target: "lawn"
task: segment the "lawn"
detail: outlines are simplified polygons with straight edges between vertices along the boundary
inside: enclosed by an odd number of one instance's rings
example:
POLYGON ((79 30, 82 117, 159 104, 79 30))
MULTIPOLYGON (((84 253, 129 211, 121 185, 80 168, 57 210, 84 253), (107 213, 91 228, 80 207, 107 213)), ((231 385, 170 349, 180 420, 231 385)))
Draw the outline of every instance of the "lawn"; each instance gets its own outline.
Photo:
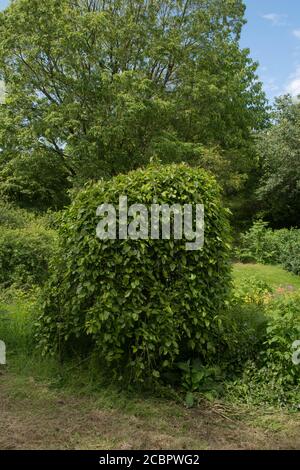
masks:
POLYGON ((60 384, 54 380, 54 376, 46 378, 47 370, 40 378, 37 366, 27 363, 24 357, 24 368, 10 360, 7 368, 0 373, 0 449, 127 449, 196 449, 200 450, 213 449, 300 449, 299 420, 297 413, 262 407, 256 408, 246 405, 231 405, 217 401, 213 403, 204 402, 189 410, 179 400, 129 392, 107 385, 92 386, 81 366, 73 371, 73 384, 60 384))
POLYGON ((250 264, 235 263, 233 266, 233 276, 235 284, 238 286, 240 280, 246 279, 251 276, 254 276, 261 280, 266 282, 275 289, 279 288, 283 288, 286 290, 295 290, 300 289, 300 276, 297 276, 283 269, 282 267, 274 265, 250 264))

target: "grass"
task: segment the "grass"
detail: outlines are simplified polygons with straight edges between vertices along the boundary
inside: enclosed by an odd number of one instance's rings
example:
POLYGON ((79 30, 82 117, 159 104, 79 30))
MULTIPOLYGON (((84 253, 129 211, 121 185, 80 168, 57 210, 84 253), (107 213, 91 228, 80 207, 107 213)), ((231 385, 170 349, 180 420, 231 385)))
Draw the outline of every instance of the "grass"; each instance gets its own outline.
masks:
POLYGON ((240 280, 250 277, 248 276, 254 276, 261 280, 266 282, 275 289, 282 288, 288 291, 289 290, 294 291, 300 289, 300 277, 286 271, 282 267, 278 266, 257 264, 247 264, 237 263, 233 265, 233 274, 234 282, 238 286, 240 280))
POLYGON ((125 391, 115 385, 102 383, 81 365, 68 372, 66 367, 60 370, 58 365, 50 361, 39 358, 26 360, 25 355, 17 358, 10 356, 7 368, 0 373, 0 407, 1 411, 0 432, 0 449, 163 449, 300 449, 299 422, 297 414, 265 407, 255 408, 244 405, 230 405, 217 401, 213 403, 202 401, 196 408, 188 409, 178 400, 142 393, 125 391), (43 366, 43 375, 39 374, 43 366))
POLYGON ((31 319, 36 307, 36 291, 33 290, 26 293, 17 288, 11 287, 12 288, 0 292, 0 333, 1 339, 5 341, 7 348, 11 350, 24 351, 30 350, 30 345, 28 342, 32 341, 32 329, 33 327, 31 319))
MULTIPOLYGON (((0 338, 7 343, 8 365, 0 369, 0 449, 192 449, 300 449, 299 413, 262 404, 256 406, 252 404, 217 400, 210 402, 202 399, 196 408, 186 408, 183 397, 167 387, 154 390, 128 390, 103 378, 99 367, 92 358, 85 362, 75 359, 62 365, 55 358, 43 358, 33 353, 31 348, 32 328, 30 320, 35 313, 35 291, 27 295, 13 288, 0 295, 0 338)), ((233 270, 235 283, 253 275, 268 282, 274 289, 291 287, 295 290, 300 288, 300 279, 276 266, 249 265, 235 264, 233 270)))

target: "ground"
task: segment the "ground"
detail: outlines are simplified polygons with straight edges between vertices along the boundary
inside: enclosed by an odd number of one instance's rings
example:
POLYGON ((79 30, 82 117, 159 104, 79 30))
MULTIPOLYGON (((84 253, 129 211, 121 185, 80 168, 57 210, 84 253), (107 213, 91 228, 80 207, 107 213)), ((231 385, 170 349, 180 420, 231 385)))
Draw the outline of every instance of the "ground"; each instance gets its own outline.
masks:
MULTIPOLYGON (((157 398, 126 391, 108 386, 89 383, 90 377, 76 371, 76 366, 70 371, 67 385, 59 381, 60 373, 57 365, 45 362, 45 370, 41 358, 28 358, 21 354, 16 357, 8 357, 8 364, 0 370, 0 449, 177 449, 300 449, 300 420, 299 413, 263 405, 256 407, 245 404, 234 405, 218 401, 211 402, 203 401, 196 407, 189 409, 175 397, 157 398)), ((234 266, 234 277, 237 284, 242 277, 254 274, 269 282, 275 289, 294 290, 300 288, 300 278, 287 273, 277 266, 239 265, 234 266)), ((14 307, 20 309, 20 304, 16 303, 14 307)))
POLYGON ((45 383, 36 382, 33 377, 17 377, 7 371, 0 376, 0 449, 189 449, 300 449, 299 420, 298 414, 269 409, 253 409, 245 407, 226 407, 220 403, 209 404, 205 402, 197 408, 188 409, 179 404, 166 400, 131 398, 125 403, 122 399, 113 406, 109 402, 107 397, 96 394, 89 396, 83 396, 52 389, 45 383))

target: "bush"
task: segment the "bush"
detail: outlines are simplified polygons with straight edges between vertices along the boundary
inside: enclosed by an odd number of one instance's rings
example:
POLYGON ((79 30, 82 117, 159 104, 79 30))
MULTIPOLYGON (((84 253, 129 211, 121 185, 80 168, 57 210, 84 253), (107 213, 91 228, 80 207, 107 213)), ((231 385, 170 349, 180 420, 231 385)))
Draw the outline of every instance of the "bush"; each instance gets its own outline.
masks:
POLYGON ((273 230, 267 227, 267 223, 260 221, 256 221, 247 233, 241 235, 240 244, 235 253, 238 259, 244 262, 254 262, 268 264, 280 264, 286 269, 296 274, 300 274, 300 229, 289 229, 273 230))
POLYGON ((226 315, 227 321, 224 326, 225 330, 224 332, 228 349, 222 358, 230 364, 230 370, 234 370, 235 372, 244 367, 246 361, 256 358, 258 351, 260 351, 266 338, 266 330, 268 322, 266 311, 268 304, 271 300, 272 289, 268 284, 252 276, 246 280, 241 280, 238 287, 233 290, 228 306, 226 315))
POLYGON ((279 260, 283 267, 289 271, 293 272, 295 274, 300 275, 300 229, 291 229, 289 230, 281 230, 273 233, 277 234, 278 239, 278 243, 280 251, 279 260))
POLYGON ((185 402, 187 406, 193 406, 195 399, 194 393, 200 392, 202 396, 210 400, 217 398, 220 392, 222 392, 223 388, 221 384, 224 380, 224 375, 220 367, 215 365, 204 366, 200 360, 196 358, 191 361, 190 359, 187 361, 178 363, 178 367, 181 371, 181 387, 186 390, 185 402))
POLYGON ((26 226, 31 221, 35 219, 34 215, 23 209, 21 209, 7 202, 0 202, 0 227, 15 228, 22 228, 26 226))
POLYGON ((13 228, 2 226, 0 234, 0 286, 7 287, 13 284, 28 286, 35 284, 42 285, 45 281, 48 274, 48 262, 55 248, 55 232, 47 229, 38 222, 32 222, 27 226, 20 228, 13 228))
POLYGON ((279 382, 270 369, 263 367, 259 367, 256 361, 249 361, 245 363, 242 373, 240 377, 235 376, 232 380, 228 380, 225 384, 225 394, 226 400, 237 404, 246 403, 250 405, 260 406, 267 405, 286 407, 292 410, 299 410, 299 400, 300 388, 299 384, 291 387, 279 382))
POLYGON ((299 354, 293 346, 294 342, 300 340, 300 295, 296 293, 278 297, 265 304, 261 301, 260 303, 236 304, 236 310, 231 308, 230 313, 234 315, 235 325, 230 330, 231 337, 227 340, 232 346, 230 353, 232 369, 234 376, 234 380, 227 380, 227 398, 236 401, 245 400, 249 403, 260 404, 264 403, 295 407, 299 407, 300 379, 300 365, 293 362, 293 352, 299 359, 299 354), (239 338, 235 339, 238 332, 239 338))
POLYGON ((86 187, 76 198, 64 215, 61 226, 60 255, 53 267, 53 274, 45 293, 46 299, 39 325, 38 339, 45 352, 57 350, 67 351, 86 347, 98 350, 99 356, 113 373, 119 376, 129 373, 129 377, 142 380, 151 375, 157 377, 161 371, 169 367, 180 357, 196 353, 205 360, 216 352, 220 338, 221 313, 227 293, 230 279, 228 258, 229 248, 228 242, 229 230, 227 219, 227 210, 222 207, 218 187, 213 178, 200 169, 193 169, 183 165, 155 166, 155 165, 86 187), (107 202, 118 205, 120 195, 128 195, 128 204, 143 203, 149 206, 152 202, 172 204, 177 203, 205 203, 205 243, 203 249, 198 251, 186 251, 185 240, 100 240, 96 238, 96 227, 99 220, 96 216, 96 209, 102 203, 107 202))
POLYGON ((239 246, 236 251, 237 258, 243 262, 253 262, 269 264, 275 264, 279 261, 277 240, 274 239, 272 230, 268 228, 268 224, 266 222, 259 220, 253 224, 253 225, 248 231, 241 235, 239 246))
POLYGON ((285 386, 294 385, 299 385, 300 377, 300 365, 293 364, 292 357, 293 351, 292 346, 295 341, 300 340, 300 294, 295 294, 277 299, 272 305, 270 319, 268 323, 266 338, 261 356, 264 366, 271 371, 277 382, 285 386))
POLYGON ((70 182, 68 181, 69 173, 65 166, 62 158, 58 155, 45 153, 40 150, 38 153, 32 152, 29 159, 25 152, 16 152, 11 159, 0 166, 0 198, 4 198, 25 208, 34 209, 38 211, 42 211, 49 209, 57 210, 62 208, 70 202, 66 191, 70 188, 70 182))
POLYGON ((273 290, 269 284, 263 280, 259 279, 255 276, 251 276, 247 278, 241 278, 238 285, 234 290, 233 293, 232 303, 235 305, 239 305, 241 303, 251 304, 255 304, 259 306, 267 304, 270 301, 273 290))

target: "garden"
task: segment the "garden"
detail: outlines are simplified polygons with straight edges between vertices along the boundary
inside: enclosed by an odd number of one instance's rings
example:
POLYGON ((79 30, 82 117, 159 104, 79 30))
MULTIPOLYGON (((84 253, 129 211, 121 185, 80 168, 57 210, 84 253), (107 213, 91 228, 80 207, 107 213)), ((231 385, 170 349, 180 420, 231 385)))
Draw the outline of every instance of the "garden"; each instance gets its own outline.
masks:
POLYGON ((243 1, 156 2, 16 0, 0 16, 0 74, 6 85, 5 100, 0 109, 0 338, 6 349, 5 361, 0 359, 0 449, 125 449, 299 449, 300 371, 300 154, 299 150, 300 104, 288 94, 277 98, 271 107, 256 74, 257 65, 238 43, 244 20, 243 1), (188 250, 190 232, 180 229, 181 237, 172 237, 178 222, 175 212, 170 216, 167 237, 141 235, 139 229, 150 221, 140 214, 152 207, 204 207, 204 242, 201 248, 188 250), (135 237, 123 236, 121 210, 114 210, 113 237, 97 237, 101 207, 116 207, 123 196, 135 211, 128 212, 135 237))

